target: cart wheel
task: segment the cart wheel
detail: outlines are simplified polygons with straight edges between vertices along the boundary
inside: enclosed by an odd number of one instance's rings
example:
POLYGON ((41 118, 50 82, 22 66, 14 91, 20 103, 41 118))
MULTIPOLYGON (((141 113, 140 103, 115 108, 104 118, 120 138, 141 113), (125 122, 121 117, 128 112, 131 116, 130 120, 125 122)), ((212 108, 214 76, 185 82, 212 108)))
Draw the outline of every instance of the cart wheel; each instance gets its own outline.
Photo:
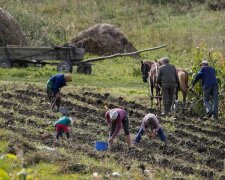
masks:
POLYGON ((92 68, 91 64, 83 64, 85 65, 80 65, 77 67, 77 71, 78 73, 91 74, 92 70, 92 68))
POLYGON ((10 60, 1 60, 0 63, 0 67, 3 68, 11 68, 12 66, 12 64, 10 60))
POLYGON ((73 69, 73 66, 71 62, 69 61, 61 61, 57 66, 57 71, 60 72, 68 72, 72 73, 73 69))

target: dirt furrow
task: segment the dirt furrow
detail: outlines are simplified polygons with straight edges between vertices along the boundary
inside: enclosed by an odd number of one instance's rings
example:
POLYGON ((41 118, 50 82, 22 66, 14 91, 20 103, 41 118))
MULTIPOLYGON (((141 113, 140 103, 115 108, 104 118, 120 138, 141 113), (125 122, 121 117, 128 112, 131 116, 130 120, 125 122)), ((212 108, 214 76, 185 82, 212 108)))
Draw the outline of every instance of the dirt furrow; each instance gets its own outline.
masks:
MULTIPOLYGON (((221 125, 214 123, 198 121, 194 119, 184 119, 180 116, 176 120, 172 120, 162 118, 161 123, 169 126, 173 126, 175 129, 165 129, 170 144, 165 150, 162 142, 158 139, 154 141, 150 141, 144 136, 142 141, 139 145, 135 146, 134 153, 130 155, 125 154, 127 145, 122 134, 117 139, 110 156, 119 163, 126 162, 130 159, 134 159, 141 163, 145 162, 150 164, 169 169, 187 175, 197 174, 201 176, 205 179, 213 179, 224 169, 223 160, 225 157, 225 143, 223 143, 225 126, 223 122, 221 125)), ((102 94, 86 91, 83 92, 63 93, 62 105, 68 107, 72 117, 76 116, 77 120, 72 132, 73 141, 72 145, 65 144, 65 150, 70 153, 82 152, 92 158, 101 159, 109 156, 109 154, 96 152, 94 148, 94 143, 96 140, 107 139, 107 129, 104 115, 107 110, 103 107, 106 105, 110 108, 121 107, 127 110, 130 122, 131 133, 136 134, 141 124, 142 119, 147 112, 158 113, 155 109, 151 109, 133 101, 128 101, 121 97, 116 98, 109 93, 102 94)), ((52 146, 55 136, 54 128, 52 122, 56 120, 57 116, 49 111, 46 99, 45 90, 32 85, 28 85, 23 89, 16 89, 13 87, 0 87, 1 94, 0 103, 1 108, 0 115, 6 120, 2 122, 1 127, 5 128, 21 135, 25 138, 32 142, 37 142, 44 145, 52 146), (50 124, 45 122, 51 122, 50 124)))

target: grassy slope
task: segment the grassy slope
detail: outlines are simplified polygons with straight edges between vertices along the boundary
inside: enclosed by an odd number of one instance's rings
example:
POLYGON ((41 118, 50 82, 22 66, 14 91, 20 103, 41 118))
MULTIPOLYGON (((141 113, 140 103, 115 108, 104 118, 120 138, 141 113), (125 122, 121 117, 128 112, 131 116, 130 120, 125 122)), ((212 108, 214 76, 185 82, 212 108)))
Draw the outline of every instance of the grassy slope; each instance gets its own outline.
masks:
MULTIPOLYGON (((30 41, 31 45, 40 46, 53 44, 63 44, 63 28, 66 32, 68 41, 81 31, 97 23, 110 23, 119 27, 133 44, 139 49, 155 46, 164 43, 168 43, 168 48, 152 52, 142 53, 142 59, 153 59, 165 56, 171 57, 173 63, 178 66, 187 68, 191 65, 192 53, 193 48, 204 44, 208 47, 224 51, 224 39, 225 30, 223 26, 223 20, 225 17, 225 12, 220 12, 206 11, 205 5, 200 6, 194 5, 188 12, 186 7, 176 7, 157 5, 153 6, 146 1, 140 1, 140 4, 135 1, 131 1, 119 0, 115 2, 106 1, 97 0, 90 3, 90 1, 60 0, 39 1, 1 0, 0 6, 9 11, 18 21, 30 41)), ((121 96, 148 104, 147 96, 147 85, 142 82, 139 72, 139 60, 135 60, 130 58, 119 58, 96 63, 93 67, 93 74, 89 76, 73 73, 74 80, 71 84, 79 89, 86 88, 96 91, 105 92, 109 92, 117 96, 121 96)), ((16 68, 8 70, 0 70, 0 77, 1 81, 9 81, 13 83, 18 83, 16 81, 40 83, 40 86, 44 88, 45 83, 49 76, 56 73, 53 67, 47 67, 43 69, 29 68, 25 70, 16 68)), ((50 164, 38 164, 35 168, 42 172, 42 177, 48 177, 46 172, 51 174, 49 178, 56 178, 57 166, 50 164)), ((0 151, 4 153, 7 144, 2 140, 0 151)), ((64 178, 69 179, 66 175, 64 178)), ((87 158, 87 162, 91 161, 87 158)))

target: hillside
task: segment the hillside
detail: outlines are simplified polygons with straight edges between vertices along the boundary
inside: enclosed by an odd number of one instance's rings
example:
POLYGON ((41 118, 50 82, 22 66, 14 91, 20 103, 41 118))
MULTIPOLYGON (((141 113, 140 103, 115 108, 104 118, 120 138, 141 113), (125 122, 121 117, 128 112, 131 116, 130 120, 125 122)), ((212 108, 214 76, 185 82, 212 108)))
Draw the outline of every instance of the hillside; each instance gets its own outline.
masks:
MULTIPOLYGON (((97 24, 106 23, 113 24, 123 32, 136 49, 142 49, 167 43, 167 48, 149 52, 142 53, 140 59, 135 59, 131 57, 122 57, 93 63, 93 73, 90 75, 78 74, 75 70, 72 74, 73 80, 68 87, 62 88, 62 104, 67 107, 76 119, 72 134, 72 143, 65 142, 60 145, 54 145, 55 133, 53 124, 61 115, 50 110, 46 98, 46 82, 51 75, 56 74, 56 67, 52 66, 4 69, 0 69, 0 157, 0 177, 7 179, 16 179, 17 173, 23 171, 22 166, 31 178, 48 179, 167 179, 225 179, 224 167, 225 149, 224 136, 225 123, 222 112, 219 123, 211 120, 204 121, 200 118, 205 114, 190 116, 187 111, 183 114, 178 114, 177 119, 160 117, 160 110, 150 106, 148 84, 143 83, 140 70, 140 60, 152 60, 167 56, 171 58, 171 63, 183 68, 194 74, 199 67, 198 62, 203 58, 209 59, 208 52, 212 52, 212 61, 221 73, 221 93, 224 93, 224 74, 225 31, 224 26, 225 10, 215 11, 209 9, 208 1, 170 1, 144 0, 93 1, 83 0, 51 0, 47 1, 19 0, 1 0, 0 6, 11 14, 19 24, 31 46, 41 46, 62 45, 70 41, 82 31, 97 24), (126 109, 129 115, 131 134, 133 138, 140 128, 142 118, 149 112, 158 114, 161 123, 169 140, 169 145, 166 150, 159 139, 149 140, 146 135, 140 144, 135 146, 133 154, 126 154, 126 146, 122 130, 114 145, 112 153, 95 151, 94 142, 100 140, 106 141, 108 137, 107 126, 104 118, 105 104, 109 107, 121 107, 126 109), (112 172, 118 172, 120 177, 113 176, 112 172), (196 47, 200 49, 198 55, 196 47), (96 171, 98 176, 93 176, 96 171)), ((86 54, 85 58, 93 57, 93 54, 86 54)), ((195 101, 192 96, 188 101, 195 101)), ((197 106, 193 110, 199 110, 197 106)), ((224 111, 221 107, 220 112, 224 111)))

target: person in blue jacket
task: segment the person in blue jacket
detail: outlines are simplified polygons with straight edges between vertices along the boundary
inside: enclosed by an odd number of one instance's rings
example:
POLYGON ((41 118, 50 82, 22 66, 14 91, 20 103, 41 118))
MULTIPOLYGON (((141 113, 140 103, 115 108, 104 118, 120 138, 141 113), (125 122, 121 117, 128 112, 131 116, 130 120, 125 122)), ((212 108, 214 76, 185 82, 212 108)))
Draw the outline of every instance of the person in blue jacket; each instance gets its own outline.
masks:
POLYGON ((61 97, 60 96, 60 92, 61 88, 67 85, 66 83, 72 81, 72 77, 71 74, 59 74, 52 76, 47 82, 47 94, 49 101, 51 104, 51 108, 54 108, 55 104, 57 107, 57 111, 59 110, 60 106, 61 97))
POLYGON ((212 115, 214 119, 218 119, 218 84, 216 76, 216 72, 214 68, 209 66, 208 65, 208 61, 204 60, 200 63, 201 69, 195 77, 193 81, 192 82, 192 86, 189 88, 193 88, 193 87, 201 78, 202 82, 202 86, 204 95, 203 98, 204 104, 206 108, 206 112, 207 112, 206 118, 210 118, 212 115), (211 103, 210 102, 210 97, 212 98, 211 103))

